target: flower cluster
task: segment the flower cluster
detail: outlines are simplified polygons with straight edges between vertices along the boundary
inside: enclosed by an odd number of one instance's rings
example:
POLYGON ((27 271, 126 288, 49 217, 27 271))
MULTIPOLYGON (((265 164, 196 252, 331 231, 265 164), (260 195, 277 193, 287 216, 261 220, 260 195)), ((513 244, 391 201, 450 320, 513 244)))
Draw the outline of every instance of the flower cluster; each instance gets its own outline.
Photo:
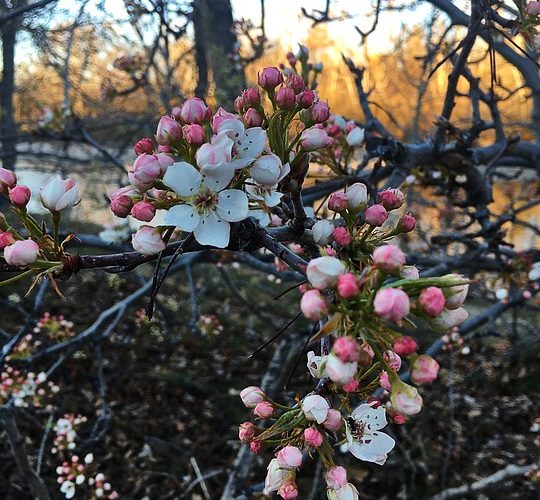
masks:
POLYGON ((42 372, 38 374, 31 372, 25 373, 12 367, 6 367, 0 374, 0 404, 4 404, 12 397, 14 406, 19 407, 27 407, 31 406, 38 407, 47 407, 51 397, 59 391, 59 387, 52 382, 47 380, 46 374, 42 372))
POLYGON ((71 179, 62 179, 58 176, 51 177, 40 187, 39 198, 42 204, 51 213, 54 230, 52 236, 47 233, 44 224, 39 222, 31 215, 27 211, 26 207, 30 200, 32 193, 27 186, 17 184, 17 176, 11 171, 0 167, 0 196, 4 197, 13 210, 24 229, 12 227, 7 221, 4 215, 0 212, 0 257, 9 265, 28 270, 3 283, 11 283, 28 275, 35 272, 38 278, 47 275, 52 278, 56 271, 61 271, 63 267, 63 261, 66 257, 63 247, 64 243, 59 241, 59 226, 62 211, 78 204, 80 200, 80 193, 77 184, 71 179), (24 231, 28 234, 23 236, 24 231))
POLYGON ((203 334, 208 336, 215 335, 222 333, 224 328, 219 319, 216 315, 200 315, 197 325, 199 329, 203 334))
POLYGON ((84 497, 93 500, 101 498, 111 500, 119 498, 118 493, 112 489, 111 485, 102 473, 96 473, 90 474, 89 469, 94 460, 93 454, 90 453, 85 456, 83 461, 76 455, 72 456, 69 461, 64 461, 61 466, 58 466, 56 470, 57 476, 57 481, 60 486, 60 492, 63 493, 66 499, 74 498, 77 492, 77 486, 88 485, 88 496, 84 497))
MULTIPOLYGON (((258 85, 246 89, 234 102, 235 114, 220 108, 214 112, 201 99, 191 98, 172 109, 171 116, 161 116, 154 139, 142 138, 134 147, 137 157, 129 174, 130 185, 111 194, 111 211, 120 218, 130 216, 142 222, 155 224, 142 226, 132 238, 133 247, 142 254, 154 254, 164 249, 175 228, 192 234, 200 244, 221 248, 227 247, 230 241, 231 223, 240 222, 251 216, 265 225, 272 223, 273 209, 279 205, 283 196, 293 188, 291 178, 306 176, 309 153, 330 148, 334 142, 322 125, 329 119, 329 105, 319 99, 314 89, 317 80, 309 76, 317 72, 307 64, 307 53, 294 61, 295 66, 282 71, 276 67, 264 68, 258 76, 258 85), (164 210, 163 222, 155 228, 157 210, 164 210), (299 72, 295 70, 298 59, 300 63, 299 72)), ((356 138, 355 145, 362 143, 356 138)))
POLYGON ((334 463, 334 447, 347 450, 358 459, 382 465, 395 444, 393 439, 381 431, 389 421, 399 425, 421 410, 423 401, 417 388, 402 381, 398 372, 407 366, 412 384, 419 386, 433 382, 438 377, 439 365, 431 356, 417 353, 418 345, 414 338, 396 333, 396 327, 420 319, 439 332, 451 331, 468 317, 462 305, 468 293, 468 281, 458 274, 423 279, 416 268, 406 265, 405 255, 392 241, 395 236, 412 231, 417 223, 412 215, 403 212, 395 224, 390 224, 389 212, 400 209, 404 203, 404 194, 398 189, 383 190, 370 200, 365 184, 357 183, 330 196, 327 207, 340 217, 320 220, 312 226, 311 234, 322 255, 309 261, 306 270, 307 283, 301 286, 300 308, 306 318, 322 325, 312 340, 329 336, 334 340, 331 346, 319 354, 308 352, 307 369, 319 382, 316 390, 291 406, 274 403, 259 387, 247 387, 240 394, 245 405, 253 410, 255 418, 271 422, 266 428, 247 421, 240 426, 239 437, 256 453, 278 442, 277 456, 269 463, 266 484, 266 491, 277 491, 282 498, 296 498, 298 494, 295 478, 304 454, 318 454, 327 470, 328 498, 359 498, 355 487, 348 482, 345 470, 334 463), (379 388, 384 390, 379 400, 370 396, 379 388), (354 408, 353 400, 361 403, 354 408))
POLYGON ((41 346, 45 343, 49 344, 53 343, 62 342, 74 336, 73 323, 65 319, 63 315, 55 316, 45 312, 38 322, 33 330, 33 333, 25 335, 20 341, 16 343, 11 352, 6 358, 7 361, 29 357, 33 353, 41 346))
POLYGON ((68 450, 74 450, 76 446, 77 430, 79 426, 87 421, 87 417, 81 415, 65 414, 63 417, 58 419, 53 428, 55 435, 51 452, 54 454, 61 453, 68 450))

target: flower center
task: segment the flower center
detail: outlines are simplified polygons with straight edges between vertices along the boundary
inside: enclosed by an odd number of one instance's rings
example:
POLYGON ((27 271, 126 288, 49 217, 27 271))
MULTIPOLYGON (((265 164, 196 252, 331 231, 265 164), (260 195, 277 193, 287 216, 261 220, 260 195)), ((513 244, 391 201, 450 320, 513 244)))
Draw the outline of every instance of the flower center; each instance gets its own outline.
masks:
POLYGON ((201 213, 213 208, 217 205, 218 199, 218 194, 210 189, 208 188, 204 188, 196 194, 193 201, 193 206, 201 213))
POLYGON ((348 422, 350 426, 351 430, 351 434, 353 438, 354 439, 359 441, 363 438, 364 432, 366 425, 364 422, 359 422, 350 417, 348 422))

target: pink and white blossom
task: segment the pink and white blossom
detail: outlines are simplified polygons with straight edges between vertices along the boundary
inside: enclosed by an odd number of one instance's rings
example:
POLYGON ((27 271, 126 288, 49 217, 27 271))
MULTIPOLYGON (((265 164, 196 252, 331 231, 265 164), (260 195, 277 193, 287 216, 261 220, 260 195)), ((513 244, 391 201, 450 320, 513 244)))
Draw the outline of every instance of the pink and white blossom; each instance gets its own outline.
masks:
POLYGON ((316 288, 323 290, 333 285, 337 282, 338 277, 346 272, 345 266, 339 259, 332 257, 324 256, 311 260, 309 263, 306 270, 307 277, 310 283, 316 288))
POLYGON ((57 212, 74 206, 79 203, 81 198, 78 185, 71 178, 61 179, 60 176, 52 176, 42 186, 40 189, 40 198, 43 206, 53 212, 57 212))
POLYGON ((314 394, 305 397, 301 404, 302 410, 307 419, 311 421, 315 421, 320 424, 321 424, 326 420, 330 406, 326 400, 326 399, 321 396, 314 394))

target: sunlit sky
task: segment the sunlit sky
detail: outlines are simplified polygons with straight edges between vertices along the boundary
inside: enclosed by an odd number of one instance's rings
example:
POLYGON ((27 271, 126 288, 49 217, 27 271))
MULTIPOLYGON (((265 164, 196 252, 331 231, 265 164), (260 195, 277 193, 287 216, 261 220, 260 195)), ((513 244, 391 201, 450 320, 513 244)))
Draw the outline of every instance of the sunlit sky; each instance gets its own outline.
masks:
MULTIPOLYGON (((266 16, 265 28, 267 36, 270 41, 280 40, 284 46, 294 47, 306 39, 312 22, 301 14, 301 8, 304 7, 310 12, 315 9, 324 9, 325 0, 268 0, 265 2, 266 16)), ((325 24, 332 39, 332 44, 354 48, 359 42, 360 38, 354 27, 357 26, 366 31, 371 25, 373 18, 373 2, 369 0, 340 0, 333 2, 333 14, 346 13, 350 18, 325 24)), ((418 22, 429 14, 431 7, 427 4, 415 9, 414 13, 408 12, 385 12, 381 19, 378 29, 370 36, 369 43, 370 50, 378 52, 391 48, 391 38, 399 33, 401 24, 405 22, 418 22)), ((260 0, 231 0, 235 19, 243 18, 252 20, 257 27, 260 21, 260 0)), ((121 0, 105 0, 106 9, 116 17, 121 19, 126 17, 124 5, 121 0)), ((58 7, 74 13, 80 8, 73 0, 59 0, 58 7)), ((93 10, 90 4, 89 11, 93 10)))

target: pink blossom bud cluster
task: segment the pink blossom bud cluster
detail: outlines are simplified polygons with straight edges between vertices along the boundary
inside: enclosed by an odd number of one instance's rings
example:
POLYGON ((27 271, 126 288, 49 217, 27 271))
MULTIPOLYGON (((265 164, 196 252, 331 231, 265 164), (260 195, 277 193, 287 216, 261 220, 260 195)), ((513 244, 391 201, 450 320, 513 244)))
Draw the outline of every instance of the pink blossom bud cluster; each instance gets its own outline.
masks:
POLYGON ((76 448, 77 430, 79 426, 87 421, 87 417, 81 415, 69 414, 65 414, 64 416, 58 419, 53 427, 53 431, 56 433, 53 441, 53 446, 51 449, 51 453, 55 454, 62 453, 69 450, 73 450, 76 448))
POLYGON ((115 500, 119 498, 119 494, 113 489, 103 473, 92 473, 89 469, 93 468, 94 457, 92 453, 88 453, 82 461, 77 455, 73 455, 69 461, 64 461, 61 465, 56 468, 57 478, 57 482, 60 486, 59 489, 66 499, 74 498, 77 492, 78 487, 84 491, 88 491, 90 498, 102 498, 110 500, 115 500))
POLYGON ((42 372, 36 374, 32 372, 26 373, 12 367, 8 366, 0 374, 0 404, 4 404, 12 398, 14 406, 28 408, 26 407, 49 408, 48 401, 59 391, 59 387, 51 381, 47 381, 46 373, 42 372))

